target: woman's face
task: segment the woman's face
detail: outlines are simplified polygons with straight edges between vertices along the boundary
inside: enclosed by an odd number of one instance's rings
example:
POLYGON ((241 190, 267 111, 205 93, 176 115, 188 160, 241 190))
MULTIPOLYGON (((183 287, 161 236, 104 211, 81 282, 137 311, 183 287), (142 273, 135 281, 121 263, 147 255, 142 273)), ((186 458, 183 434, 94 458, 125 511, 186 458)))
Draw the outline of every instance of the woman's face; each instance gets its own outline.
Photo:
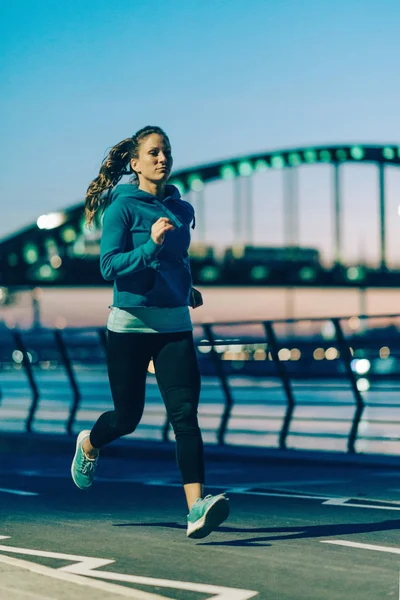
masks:
POLYGON ((137 173, 139 177, 155 183, 159 183, 167 180, 171 172, 173 161, 171 153, 171 148, 168 142, 162 135, 156 134, 150 134, 139 144, 138 157, 131 160, 132 169, 137 173))

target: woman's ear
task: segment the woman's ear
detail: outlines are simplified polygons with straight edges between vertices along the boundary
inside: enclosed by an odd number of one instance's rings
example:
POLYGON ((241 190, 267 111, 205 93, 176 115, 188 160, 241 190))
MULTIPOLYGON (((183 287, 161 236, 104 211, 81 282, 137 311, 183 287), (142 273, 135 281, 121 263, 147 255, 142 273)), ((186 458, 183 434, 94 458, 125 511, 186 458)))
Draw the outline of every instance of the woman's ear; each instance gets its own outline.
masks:
POLYGON ((137 167, 138 165, 138 159, 133 158, 133 159, 130 160, 130 163, 132 170, 136 172, 136 173, 140 173, 140 169, 139 171, 137 167))

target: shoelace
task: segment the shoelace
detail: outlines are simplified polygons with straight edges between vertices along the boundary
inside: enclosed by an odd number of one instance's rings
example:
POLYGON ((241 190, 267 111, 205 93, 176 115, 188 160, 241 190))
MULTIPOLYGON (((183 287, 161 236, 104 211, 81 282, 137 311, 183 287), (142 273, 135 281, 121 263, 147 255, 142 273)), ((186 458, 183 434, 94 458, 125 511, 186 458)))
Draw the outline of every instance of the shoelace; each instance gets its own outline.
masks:
POLYGON ((86 475, 90 475, 94 470, 97 462, 96 460, 91 460, 87 459, 84 455, 83 459, 83 463, 81 468, 81 472, 86 475))

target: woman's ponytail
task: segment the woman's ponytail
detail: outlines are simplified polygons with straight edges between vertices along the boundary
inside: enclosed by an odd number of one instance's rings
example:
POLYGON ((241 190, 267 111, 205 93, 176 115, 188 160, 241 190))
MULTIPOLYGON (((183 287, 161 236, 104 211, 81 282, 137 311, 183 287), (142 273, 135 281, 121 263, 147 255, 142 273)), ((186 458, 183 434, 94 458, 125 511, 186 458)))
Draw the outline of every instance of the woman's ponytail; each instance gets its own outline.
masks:
POLYGON ((103 161, 98 175, 90 184, 87 190, 85 200, 85 210, 86 222, 89 227, 92 223, 96 212, 107 203, 103 193, 117 184, 124 174, 128 173, 127 168, 132 157, 132 152, 134 144, 132 138, 128 138, 113 146, 103 161))

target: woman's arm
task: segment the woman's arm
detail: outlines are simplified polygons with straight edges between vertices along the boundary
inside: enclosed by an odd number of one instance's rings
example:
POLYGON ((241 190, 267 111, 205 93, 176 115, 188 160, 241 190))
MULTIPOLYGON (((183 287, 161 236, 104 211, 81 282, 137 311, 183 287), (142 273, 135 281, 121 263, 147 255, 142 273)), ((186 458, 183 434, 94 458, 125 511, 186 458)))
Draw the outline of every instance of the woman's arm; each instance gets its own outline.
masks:
POLYGON ((125 252, 126 238, 130 231, 129 217, 127 207, 118 201, 114 201, 106 210, 104 215, 102 236, 100 246, 100 268, 102 276, 106 281, 110 281, 150 267, 163 246, 162 244, 156 244, 151 237, 149 231, 149 240, 144 244, 137 247, 130 251, 125 252))

